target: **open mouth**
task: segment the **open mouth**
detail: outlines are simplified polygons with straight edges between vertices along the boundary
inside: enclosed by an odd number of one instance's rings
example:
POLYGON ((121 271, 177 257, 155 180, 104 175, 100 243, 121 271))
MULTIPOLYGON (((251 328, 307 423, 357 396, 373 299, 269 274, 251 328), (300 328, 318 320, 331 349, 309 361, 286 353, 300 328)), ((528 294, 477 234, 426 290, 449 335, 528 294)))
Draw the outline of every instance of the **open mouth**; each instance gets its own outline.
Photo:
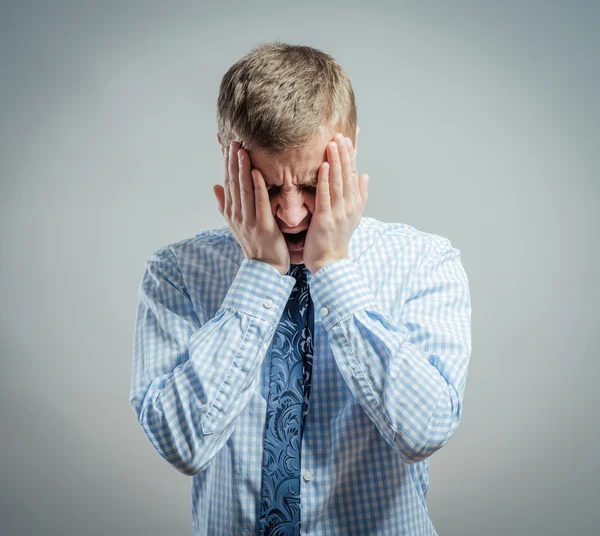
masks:
POLYGON ((307 232, 307 229, 294 234, 292 233, 283 233, 287 244, 290 251, 297 251, 303 249, 307 232))

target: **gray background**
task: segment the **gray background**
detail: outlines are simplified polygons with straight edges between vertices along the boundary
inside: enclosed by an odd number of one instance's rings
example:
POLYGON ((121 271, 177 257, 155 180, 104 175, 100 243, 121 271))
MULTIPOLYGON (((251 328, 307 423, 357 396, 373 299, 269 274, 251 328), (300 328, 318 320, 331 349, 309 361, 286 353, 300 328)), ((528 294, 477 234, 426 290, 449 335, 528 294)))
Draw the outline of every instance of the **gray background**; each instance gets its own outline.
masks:
POLYGON ((190 480, 161 459, 143 433, 128 402, 137 289, 146 260, 155 248, 224 224, 211 187, 223 181, 221 155, 216 139, 216 101, 220 79, 230 65, 260 42, 274 39, 317 47, 334 56, 353 80, 360 124, 358 170, 371 176, 366 216, 405 223, 448 238, 460 249, 471 287, 473 348, 461 423, 450 443, 431 457, 429 509, 439 535, 556 535, 597 533, 599 523, 598 396, 598 254, 600 42, 598 2, 380 2, 370 6, 349 0, 322 2, 302 7, 296 2, 155 3, 145 2, 3 2, 0 14, 1 329, 0 418, 0 535, 191 535, 190 480))

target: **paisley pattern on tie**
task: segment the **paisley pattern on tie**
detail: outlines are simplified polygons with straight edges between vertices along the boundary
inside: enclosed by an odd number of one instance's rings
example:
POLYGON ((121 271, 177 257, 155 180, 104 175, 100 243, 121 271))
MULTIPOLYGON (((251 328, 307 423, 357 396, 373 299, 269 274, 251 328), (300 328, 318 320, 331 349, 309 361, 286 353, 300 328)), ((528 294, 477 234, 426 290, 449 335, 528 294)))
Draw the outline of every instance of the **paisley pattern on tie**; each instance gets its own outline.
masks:
POLYGON ((270 380, 267 408, 260 510, 260 536, 299 536, 301 525, 300 481, 301 461, 301 443, 308 406, 313 357, 313 331, 314 321, 307 279, 308 269, 302 264, 290 266, 289 274, 297 279, 274 336, 271 352, 270 380))

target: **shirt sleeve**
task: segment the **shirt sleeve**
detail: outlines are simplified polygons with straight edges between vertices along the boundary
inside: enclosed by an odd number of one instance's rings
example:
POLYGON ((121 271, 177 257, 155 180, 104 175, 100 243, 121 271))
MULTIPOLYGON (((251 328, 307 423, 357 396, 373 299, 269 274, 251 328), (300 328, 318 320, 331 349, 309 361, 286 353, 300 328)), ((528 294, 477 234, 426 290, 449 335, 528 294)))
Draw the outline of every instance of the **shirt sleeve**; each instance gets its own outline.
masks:
POLYGON ((131 386, 129 400, 145 433, 158 453, 182 474, 193 475, 205 469, 233 432, 236 418, 247 405, 258 386, 260 367, 295 282, 293 277, 280 274, 276 268, 262 261, 244 258, 223 302, 213 318, 200 325, 200 318, 185 287, 174 253, 168 247, 156 251, 148 261, 138 291, 138 300, 134 335, 131 386))
POLYGON ((471 305, 468 279, 460 260, 460 251, 452 247, 449 240, 439 237, 412 274, 407 298, 402 306, 400 320, 394 319, 381 308, 366 282, 352 261, 341 259, 323 267, 313 275, 311 294, 315 305, 327 313, 322 318, 339 369, 350 389, 388 444, 409 464, 424 460, 448 442, 459 425, 471 351, 471 305))

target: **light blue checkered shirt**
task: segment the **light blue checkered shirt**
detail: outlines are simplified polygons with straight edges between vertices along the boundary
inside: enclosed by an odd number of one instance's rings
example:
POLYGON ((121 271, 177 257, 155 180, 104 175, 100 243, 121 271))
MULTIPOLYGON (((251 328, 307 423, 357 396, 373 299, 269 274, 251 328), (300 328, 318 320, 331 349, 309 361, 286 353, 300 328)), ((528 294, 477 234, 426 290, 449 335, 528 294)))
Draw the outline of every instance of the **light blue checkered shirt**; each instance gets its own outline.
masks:
MULTIPOLYGON (((460 422, 471 349, 471 309, 469 283, 457 249, 445 238, 399 223, 388 223, 364 216, 350 239, 348 259, 338 260, 307 276, 314 308, 314 357, 309 405, 301 451, 302 478, 301 483, 302 534, 315 536, 436 535, 426 504, 429 457, 449 441, 460 422)), ((192 476, 191 496, 193 535, 257 535, 263 447, 272 337, 296 281, 263 261, 246 258, 227 225, 157 249, 147 261, 139 289, 134 337, 130 402, 142 427, 157 452, 179 472, 192 476)))

